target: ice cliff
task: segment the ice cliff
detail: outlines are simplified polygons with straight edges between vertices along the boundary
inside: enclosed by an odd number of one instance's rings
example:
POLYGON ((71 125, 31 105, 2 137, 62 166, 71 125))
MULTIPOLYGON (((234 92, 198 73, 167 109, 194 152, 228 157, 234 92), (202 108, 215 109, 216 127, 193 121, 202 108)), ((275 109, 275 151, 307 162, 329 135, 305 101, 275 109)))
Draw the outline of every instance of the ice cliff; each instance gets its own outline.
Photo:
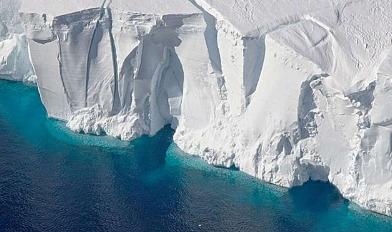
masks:
POLYGON ((302 184, 308 180, 327 180, 334 184, 345 197, 368 209, 392 216, 392 2, 388 0, 351 1, 347 0, 199 0, 82 0, 0 0, 0 75, 8 79, 25 80, 36 80, 42 101, 50 117, 64 120, 73 131, 95 134, 107 134, 127 141, 144 134, 153 135, 165 125, 170 123, 176 130, 174 138, 177 145, 187 153, 198 155, 211 164, 227 167, 234 166, 247 173, 268 182, 288 187, 302 184))
POLYGON ((13 0, 0 0, 0 78, 5 79, 22 81, 33 82, 36 80, 32 64, 31 64, 28 51, 28 46, 22 25, 21 24, 18 14, 18 10, 20 6, 20 3, 13 0))

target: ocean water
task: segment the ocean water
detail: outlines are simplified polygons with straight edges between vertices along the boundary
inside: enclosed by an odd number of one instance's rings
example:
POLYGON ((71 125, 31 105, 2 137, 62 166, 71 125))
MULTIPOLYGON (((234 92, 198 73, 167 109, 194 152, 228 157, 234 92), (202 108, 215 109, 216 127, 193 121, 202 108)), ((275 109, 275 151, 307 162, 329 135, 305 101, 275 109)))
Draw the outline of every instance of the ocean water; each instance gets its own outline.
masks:
POLYGON ((149 231, 177 231, 181 232, 194 231, 256 231, 276 232, 287 231, 334 231, 373 232, 392 231, 392 219, 362 210, 341 197, 338 191, 330 184, 318 182, 309 182, 302 186, 289 190, 264 183, 237 171, 211 167, 200 160, 183 153, 172 143, 173 131, 169 128, 164 129, 153 138, 144 137, 131 142, 124 142, 111 138, 74 134, 66 129, 63 123, 47 119, 36 88, 17 83, 0 81, 0 232, 13 231, 149 231))

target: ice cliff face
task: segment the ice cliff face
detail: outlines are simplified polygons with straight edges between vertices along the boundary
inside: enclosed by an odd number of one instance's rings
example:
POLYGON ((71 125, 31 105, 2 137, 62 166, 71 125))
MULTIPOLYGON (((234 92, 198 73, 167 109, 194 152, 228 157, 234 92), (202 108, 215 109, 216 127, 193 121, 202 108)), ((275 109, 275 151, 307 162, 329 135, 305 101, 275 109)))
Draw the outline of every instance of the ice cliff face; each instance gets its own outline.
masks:
POLYGON ((33 82, 36 80, 35 74, 29 58, 28 45, 25 37, 23 34, 23 29, 18 14, 18 10, 21 5, 13 0, 1 0, 0 3, 0 78, 13 80, 33 82))
POLYGON ((151 1, 127 0, 103 0, 70 1, 28 0, 12 1, 0 0, 0 58, 0 73, 19 80, 38 75, 37 83, 41 97, 50 117, 67 121, 67 125, 74 131, 96 134, 106 134, 123 139, 132 139, 144 134, 153 135, 167 123, 177 130, 173 138, 178 146, 186 152, 200 156, 211 164, 228 167, 232 166, 268 182, 287 187, 300 185, 308 180, 327 180, 336 185, 345 197, 368 209, 392 216, 392 3, 386 0, 351 1, 337 0, 279 0, 275 1, 259 0, 157 0, 151 1))

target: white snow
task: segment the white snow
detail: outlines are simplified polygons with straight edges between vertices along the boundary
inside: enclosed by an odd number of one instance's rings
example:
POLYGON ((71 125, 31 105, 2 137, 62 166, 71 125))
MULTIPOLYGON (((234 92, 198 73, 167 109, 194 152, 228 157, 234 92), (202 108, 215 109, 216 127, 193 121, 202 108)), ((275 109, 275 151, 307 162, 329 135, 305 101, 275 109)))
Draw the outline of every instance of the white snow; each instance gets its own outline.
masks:
POLYGON ((349 199, 370 210, 392 216, 392 80, 392 2, 388 0, 351 1, 339 0, 224 0, 106 0, 56 0, 0 0, 0 75, 4 74, 9 78, 20 80, 36 75, 41 97, 50 117, 65 120, 72 131, 96 134, 106 134, 126 140, 133 139, 144 134, 153 135, 168 123, 176 130, 174 141, 184 151, 201 157, 211 164, 228 167, 232 166, 268 182, 288 187, 302 184, 310 179, 330 181, 349 199))

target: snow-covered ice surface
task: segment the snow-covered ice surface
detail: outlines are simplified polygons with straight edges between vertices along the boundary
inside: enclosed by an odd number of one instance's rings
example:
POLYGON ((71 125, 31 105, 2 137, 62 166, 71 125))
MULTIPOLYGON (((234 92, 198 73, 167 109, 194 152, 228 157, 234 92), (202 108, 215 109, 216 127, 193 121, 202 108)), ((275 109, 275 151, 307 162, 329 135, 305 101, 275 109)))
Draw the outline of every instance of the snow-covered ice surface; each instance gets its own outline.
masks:
POLYGON ((106 134, 126 140, 133 139, 144 134, 153 135, 168 123, 176 130, 174 138, 178 146, 186 152, 197 155, 214 165, 229 167, 234 166, 247 173, 274 184, 289 187, 302 184, 308 180, 328 180, 335 185, 345 197, 368 209, 392 216, 392 2, 388 0, 351 1, 347 0, 151 0, 147 1, 133 0, 56 0, 0 0, 0 75, 19 80, 26 80, 36 75, 40 94, 49 116, 67 121, 67 125, 74 131, 95 134, 106 134))

